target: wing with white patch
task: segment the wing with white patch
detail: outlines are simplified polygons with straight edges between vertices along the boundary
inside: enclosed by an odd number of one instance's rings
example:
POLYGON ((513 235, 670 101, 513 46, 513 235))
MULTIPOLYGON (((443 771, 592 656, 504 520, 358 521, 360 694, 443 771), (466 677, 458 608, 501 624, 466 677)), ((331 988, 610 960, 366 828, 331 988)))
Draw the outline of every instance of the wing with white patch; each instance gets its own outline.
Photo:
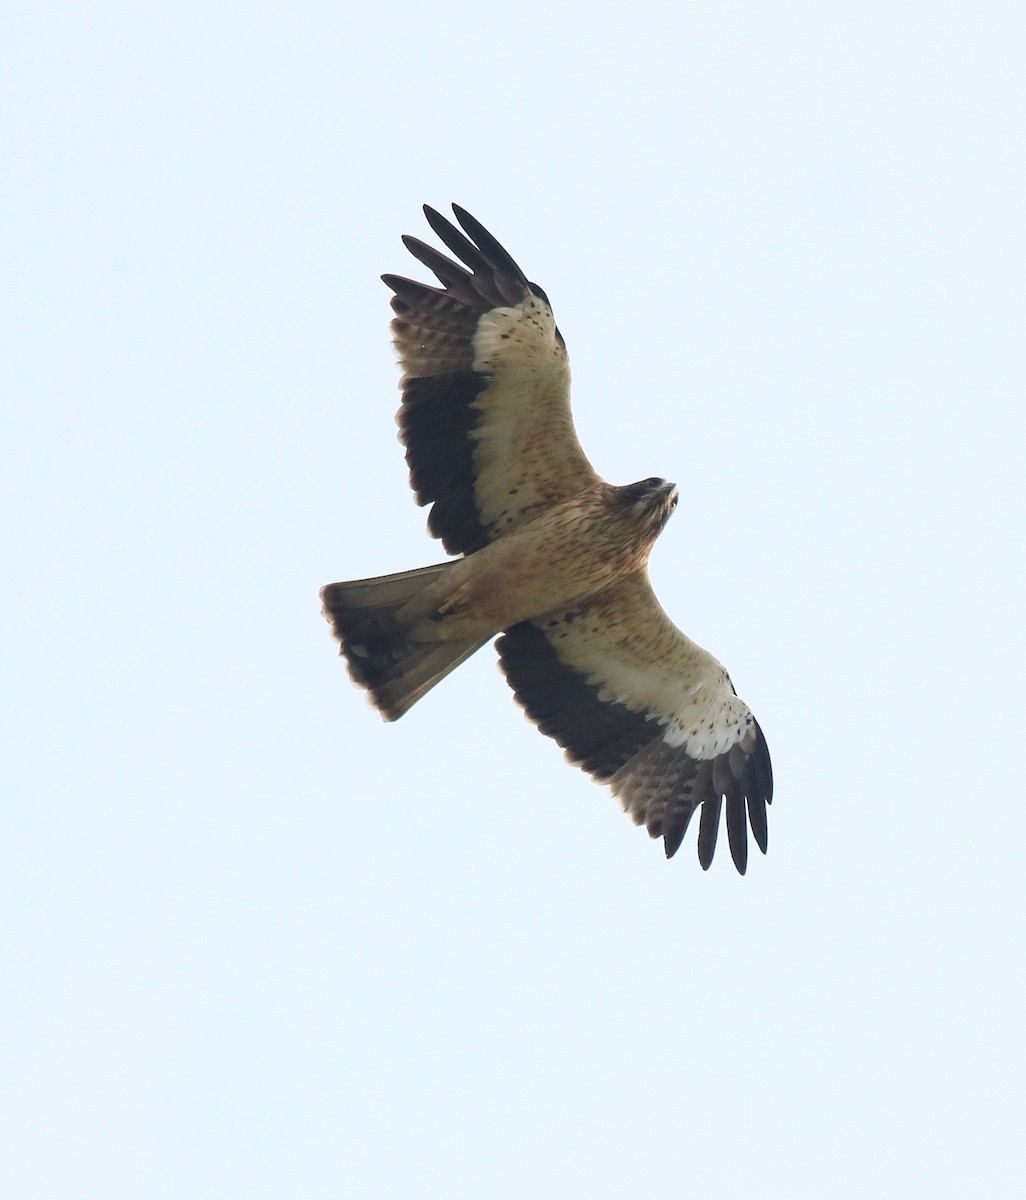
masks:
POLYGON ((767 848, 766 806, 772 800, 772 770, 765 738, 751 711, 736 694, 725 669, 677 628, 659 605, 645 576, 638 574, 611 586, 585 605, 517 625, 496 642, 504 672, 528 716, 565 749, 568 759, 610 787, 637 824, 644 824, 652 837, 663 837, 667 858, 678 850, 696 808, 702 807, 697 845, 700 862, 707 870, 713 859, 723 803, 732 858, 742 875, 746 869, 748 824, 762 852, 767 848))
POLYGON ((469 213, 454 204, 453 210, 465 233, 427 205, 424 210, 431 227, 463 266, 415 238, 403 237, 408 250, 438 277, 440 289, 393 275, 382 276, 394 295, 392 330, 403 372, 403 400, 397 418, 418 504, 431 506, 429 529, 451 553, 471 553, 523 522, 541 508, 568 499, 599 481, 576 437, 570 410, 570 369, 565 347, 544 292, 529 281, 508 253, 469 213))

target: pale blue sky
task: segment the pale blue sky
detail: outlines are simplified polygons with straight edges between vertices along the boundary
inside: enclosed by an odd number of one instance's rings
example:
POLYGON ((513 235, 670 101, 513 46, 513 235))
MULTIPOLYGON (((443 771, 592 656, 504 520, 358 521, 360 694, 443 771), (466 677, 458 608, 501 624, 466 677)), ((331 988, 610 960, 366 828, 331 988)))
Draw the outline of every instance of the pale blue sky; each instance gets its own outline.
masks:
POLYGON ((1026 1121, 1022 749, 1024 399, 1026 395, 1026 15, 1013 2, 448 5, 10 3, 0 19, 2 122, 3 619, 0 1100, 0 1193, 17 1200, 343 1197, 634 1200, 1012 1196, 1025 1183, 1020 1144, 1026 1121), (572 356, 580 437, 597 468, 618 484, 658 473, 679 483, 682 500, 652 559, 657 593, 680 626, 721 658, 768 734, 777 779, 768 853, 738 878, 724 846, 703 875, 690 837, 673 862, 523 719, 485 649, 393 727, 383 724, 345 677, 316 599, 322 582, 418 566, 444 557, 411 500, 392 418, 398 399, 382 271, 417 272, 398 235, 427 236, 419 205, 456 200, 478 215, 550 295, 572 356))

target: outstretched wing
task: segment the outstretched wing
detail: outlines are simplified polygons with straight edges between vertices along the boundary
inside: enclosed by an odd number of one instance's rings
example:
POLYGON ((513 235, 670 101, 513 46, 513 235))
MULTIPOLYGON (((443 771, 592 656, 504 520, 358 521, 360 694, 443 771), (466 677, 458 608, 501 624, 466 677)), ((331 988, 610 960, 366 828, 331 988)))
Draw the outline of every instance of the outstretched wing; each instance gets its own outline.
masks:
POLYGON ((611 787, 635 822, 646 826, 651 836, 663 838, 667 858, 678 850, 694 811, 702 805, 697 852, 704 869, 712 863, 724 799, 729 843, 734 864, 742 875, 747 867, 747 824, 763 853, 767 847, 766 805, 772 800, 772 770, 766 741, 754 716, 736 694, 724 667, 677 629, 658 603, 645 576, 636 575, 615 584, 583 606, 514 626, 497 641, 503 671, 531 720, 566 749, 568 759, 611 787))
POLYGON ((438 277, 440 289, 390 274, 382 277, 394 293, 392 331, 403 371, 402 402, 397 418, 418 504, 431 506, 429 529, 451 553, 470 553, 519 525, 538 509, 569 498, 599 481, 576 437, 570 410, 570 370, 566 349, 544 292, 529 280, 501 245, 468 212, 453 204, 453 210, 465 234, 430 206, 424 208, 430 226, 463 266, 414 237, 403 237, 408 250, 438 277))

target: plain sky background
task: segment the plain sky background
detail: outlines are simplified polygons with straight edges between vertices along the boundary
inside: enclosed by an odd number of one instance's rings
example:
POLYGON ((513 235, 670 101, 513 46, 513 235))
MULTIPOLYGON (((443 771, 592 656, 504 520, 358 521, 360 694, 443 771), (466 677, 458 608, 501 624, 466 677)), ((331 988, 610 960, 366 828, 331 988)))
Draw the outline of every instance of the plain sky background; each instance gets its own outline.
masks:
POLYGON ((1022 682, 1026 280, 1026 18, 1021 2, 612 4, 7 3, 0 10, 2 118, 2 697, 0 1193, 11 1200, 273 1198, 816 1198, 1013 1196, 1026 1185, 1022 682), (599 471, 618 484, 659 473, 679 483, 682 503, 653 554, 654 586, 677 623, 724 662, 767 733, 777 778, 768 852, 738 878, 724 846, 703 875, 690 837, 672 862, 519 714, 487 648, 396 725, 384 725, 348 680, 318 609, 321 583, 428 564, 445 557, 411 500, 392 418, 398 401, 383 271, 425 275, 398 241, 404 231, 429 238, 420 203, 468 206, 549 293, 572 356, 580 438, 599 471))

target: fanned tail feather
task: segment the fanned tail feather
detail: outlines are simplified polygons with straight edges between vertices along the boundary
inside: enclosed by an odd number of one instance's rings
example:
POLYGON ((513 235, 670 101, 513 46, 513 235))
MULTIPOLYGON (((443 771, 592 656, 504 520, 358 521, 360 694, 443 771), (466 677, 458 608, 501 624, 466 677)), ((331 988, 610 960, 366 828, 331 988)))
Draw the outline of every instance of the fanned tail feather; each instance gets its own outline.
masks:
POLYGON ((353 681, 367 690, 385 720, 396 720, 439 681, 483 645, 483 641, 417 641, 411 637, 401 611, 453 563, 443 564, 376 578, 330 584, 321 589, 324 615, 330 623, 353 681))

